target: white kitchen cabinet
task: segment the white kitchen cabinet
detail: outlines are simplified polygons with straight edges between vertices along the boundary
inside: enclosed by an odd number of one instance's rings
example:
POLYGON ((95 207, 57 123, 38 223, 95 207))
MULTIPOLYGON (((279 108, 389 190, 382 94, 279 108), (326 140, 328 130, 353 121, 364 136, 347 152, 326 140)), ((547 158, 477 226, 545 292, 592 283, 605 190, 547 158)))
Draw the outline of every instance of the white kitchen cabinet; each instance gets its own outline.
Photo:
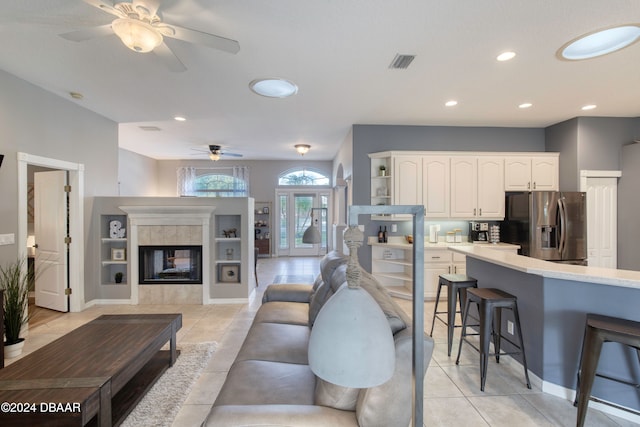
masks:
POLYGON ((505 191, 558 191, 559 187, 559 156, 556 152, 552 154, 543 156, 510 156, 505 158, 505 191))
POLYGON ((466 274, 466 256, 455 252, 452 252, 452 274, 466 274))
POLYGON ((429 218, 448 218, 450 214, 450 156, 425 156, 422 160, 422 203, 425 208, 425 216, 429 218))
POLYGON ((451 196, 450 217, 454 218, 477 219, 504 219, 504 163, 501 157, 460 156, 451 158, 451 196))
POLYGON ((422 204, 422 158, 414 156, 395 156, 393 159, 393 186, 392 205, 417 205, 422 204))

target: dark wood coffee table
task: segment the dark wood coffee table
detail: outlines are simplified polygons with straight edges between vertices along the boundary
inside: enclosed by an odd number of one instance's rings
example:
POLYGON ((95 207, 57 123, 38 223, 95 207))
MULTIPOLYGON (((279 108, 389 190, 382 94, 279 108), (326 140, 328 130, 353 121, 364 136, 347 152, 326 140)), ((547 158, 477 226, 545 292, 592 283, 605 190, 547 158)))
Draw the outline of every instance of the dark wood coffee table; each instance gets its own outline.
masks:
POLYGON ((176 333, 182 326, 182 314, 138 314, 134 315, 103 315, 17 361, 0 371, 0 426, 30 426, 39 425, 56 426, 87 425, 106 426, 119 425, 151 386, 176 359, 176 333), (160 350, 167 342, 171 343, 167 352, 160 350))

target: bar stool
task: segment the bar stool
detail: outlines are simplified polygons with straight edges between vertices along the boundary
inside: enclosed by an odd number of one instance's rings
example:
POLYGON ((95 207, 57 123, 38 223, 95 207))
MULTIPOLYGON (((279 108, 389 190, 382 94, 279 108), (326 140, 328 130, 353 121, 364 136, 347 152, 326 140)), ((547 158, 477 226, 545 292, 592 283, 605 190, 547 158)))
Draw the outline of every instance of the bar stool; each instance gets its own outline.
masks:
POLYGON ((517 297, 501 290, 492 288, 472 288, 467 290, 467 297, 464 310, 462 330, 456 363, 458 366, 463 341, 465 341, 480 353, 481 390, 484 392, 489 356, 494 355, 499 364, 501 338, 515 347, 519 351, 501 353, 505 355, 522 354, 525 375, 527 388, 531 389, 526 360, 524 346, 517 305, 517 297), (508 309, 512 310, 519 341, 519 345, 501 335, 501 309, 508 309), (472 302, 478 306, 479 318, 479 334, 466 334, 466 328, 468 327, 469 309, 472 302), (479 335, 480 341, 480 348, 476 347, 467 339, 467 335, 479 335), (495 353, 489 353, 490 341, 493 335, 495 353))
POLYGON ((637 414, 637 412, 590 396, 595 376, 601 377, 636 387, 640 387, 640 385, 623 380, 597 373, 596 371, 603 343, 608 342, 617 342, 636 349, 640 362, 640 322, 594 314, 587 314, 586 324, 578 374, 578 379, 574 404, 577 408, 577 426, 581 427, 584 423, 589 400, 593 400, 611 406, 637 414))
POLYGON ((477 280, 464 274, 443 274, 439 276, 439 281, 430 334, 432 337, 436 318, 447 325, 448 333, 448 356, 451 356, 451 351, 455 326, 460 328, 460 325, 455 325, 455 314, 464 312, 464 304, 466 300, 466 289, 472 287, 477 289, 477 280), (437 311, 442 286, 447 286, 447 311, 437 311), (447 321, 437 315, 447 313, 447 321), (460 311, 456 311, 457 301, 459 300, 460 304, 460 311))

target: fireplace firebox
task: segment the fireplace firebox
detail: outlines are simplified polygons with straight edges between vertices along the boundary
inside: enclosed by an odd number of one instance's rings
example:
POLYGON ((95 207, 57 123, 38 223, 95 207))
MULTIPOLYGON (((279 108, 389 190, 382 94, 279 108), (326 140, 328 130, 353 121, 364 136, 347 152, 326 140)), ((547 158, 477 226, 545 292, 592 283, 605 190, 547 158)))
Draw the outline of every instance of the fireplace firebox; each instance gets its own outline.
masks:
POLYGON ((202 269, 202 246, 188 246, 184 245, 164 246, 157 246, 139 246, 139 284, 203 284, 202 269))

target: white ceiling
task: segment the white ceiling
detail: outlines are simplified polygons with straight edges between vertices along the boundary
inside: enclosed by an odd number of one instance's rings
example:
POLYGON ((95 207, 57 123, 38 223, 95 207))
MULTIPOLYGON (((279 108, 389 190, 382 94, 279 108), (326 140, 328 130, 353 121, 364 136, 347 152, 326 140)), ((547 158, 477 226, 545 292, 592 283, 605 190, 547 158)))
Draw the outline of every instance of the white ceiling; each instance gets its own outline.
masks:
POLYGON ((114 17, 79 0, 2 0, 0 15, 0 68, 69 100, 69 91, 83 93, 84 99, 71 101, 119 123, 121 147, 158 159, 196 158, 193 148, 215 143, 230 151, 243 153, 246 159, 299 159, 292 146, 300 142, 313 146, 305 160, 331 160, 353 124, 377 124, 542 127, 578 116, 640 117, 640 43, 600 58, 575 63, 556 59, 556 50, 572 38, 605 27, 640 22, 640 0, 318 0, 162 0, 160 14, 164 21, 238 40, 241 50, 235 55, 171 39, 166 42, 189 70, 178 74, 167 70, 154 54, 141 54, 128 50, 115 35, 77 43, 60 38, 57 34, 109 23, 114 17), (289 99, 270 99, 254 95, 248 88, 249 81, 262 77, 282 77, 298 83, 299 94, 289 99), (417 55, 408 70, 392 70, 388 67, 396 53, 417 55), (500 64, 494 57, 506 49, 518 52, 514 60, 500 64), (445 108, 443 104, 451 98, 460 101, 455 108, 445 108), (593 102, 596 109, 585 113, 579 107, 593 102), (141 131, 141 126, 158 126, 162 131, 141 131), (516 106, 526 101, 535 104, 525 111, 516 106), (174 115, 186 116, 187 122, 174 122, 174 115))

